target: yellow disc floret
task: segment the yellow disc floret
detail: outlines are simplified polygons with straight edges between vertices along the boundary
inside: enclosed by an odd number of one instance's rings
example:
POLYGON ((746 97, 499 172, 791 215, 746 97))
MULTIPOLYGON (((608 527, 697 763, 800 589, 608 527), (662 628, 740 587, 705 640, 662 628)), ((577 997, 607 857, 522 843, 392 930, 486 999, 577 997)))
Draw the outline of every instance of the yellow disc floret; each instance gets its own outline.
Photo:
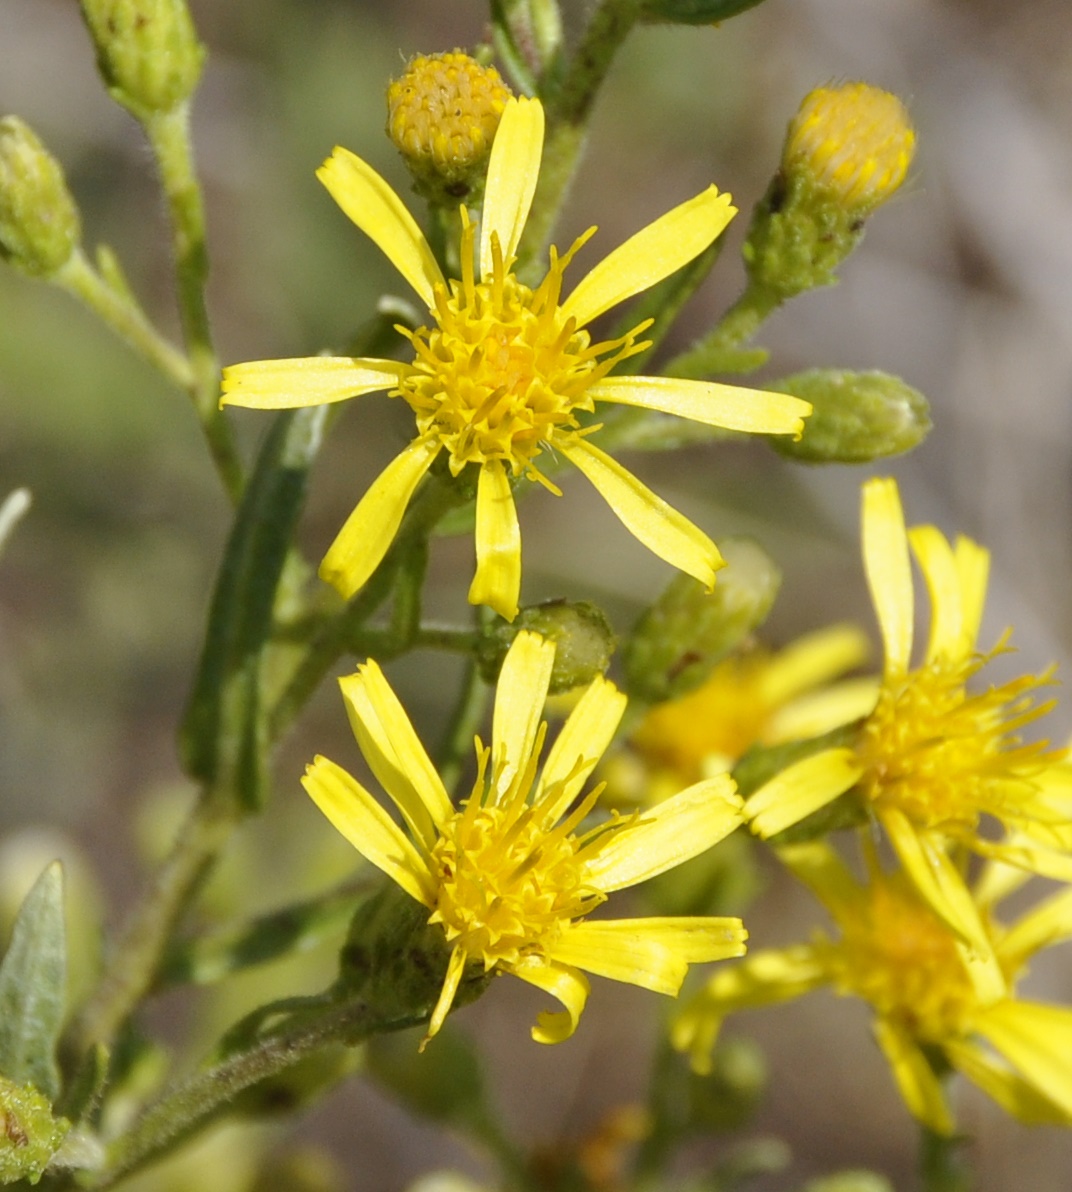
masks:
POLYGON ((897 96, 863 82, 853 82, 834 87, 819 87, 807 95, 789 126, 782 162, 786 171, 806 171, 814 183, 838 198, 842 205, 864 215, 887 199, 902 185, 914 153, 916 137, 904 105, 897 96))
POLYGON ((969 1015, 979 1003, 955 936, 918 897, 902 877, 876 874, 850 915, 839 915, 842 937, 836 944, 821 940, 817 946, 828 967, 831 980, 840 993, 858 996, 868 1001, 880 1015, 895 1021, 919 1041, 938 1043, 964 1034, 969 1015))
POLYGON ((418 177, 433 176, 461 188, 453 192, 459 197, 469 193, 468 179, 486 162, 503 109, 511 93, 493 66, 483 66, 467 54, 457 50, 449 53, 415 57, 403 75, 389 86, 387 94, 389 136, 418 177))
POLYGON ((874 712, 864 724, 857 754, 866 769, 859 788, 877 808, 895 807, 916 825, 955 834, 975 831, 981 812, 1001 818, 1015 807, 1045 749, 1045 743, 1021 743, 1017 730, 1046 712, 1049 705, 1034 702, 1034 690, 1042 680, 1029 675, 974 695, 965 686, 990 658, 986 655, 973 655, 961 660, 938 659, 903 676, 887 676, 874 712))
POLYGON ((399 328, 412 342, 415 360, 392 396, 402 396, 414 410, 421 436, 440 442, 448 450, 451 472, 456 475, 469 463, 504 462, 514 474, 542 480, 531 460, 560 433, 578 431, 575 410, 590 411, 595 407, 588 389, 622 359, 646 347, 634 339, 648 324, 642 324, 620 340, 592 344, 589 334, 560 313, 559 299, 565 267, 587 236, 581 238, 562 258, 552 249, 549 272, 535 291, 519 281, 496 250, 490 278, 477 283, 473 265, 474 229, 463 209, 462 278, 434 287, 436 325, 411 332, 399 328))

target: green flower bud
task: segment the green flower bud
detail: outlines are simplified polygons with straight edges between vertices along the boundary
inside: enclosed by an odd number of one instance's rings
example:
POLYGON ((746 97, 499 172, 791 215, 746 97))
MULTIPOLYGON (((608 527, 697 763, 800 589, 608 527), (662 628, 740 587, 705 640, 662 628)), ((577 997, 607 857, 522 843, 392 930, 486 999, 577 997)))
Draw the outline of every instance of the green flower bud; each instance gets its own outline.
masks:
POLYGON ((204 48, 199 42, 185 0, 81 0, 82 13, 97 50, 98 67, 114 99, 142 121, 153 113, 169 113, 190 97, 197 85, 203 64, 204 48))
POLYGON ((651 607, 639 619, 622 651, 628 695, 653 704, 683 695, 700 685, 718 662, 737 646, 766 619, 780 585, 780 572, 768 555, 753 540, 729 539, 719 544, 728 565, 720 571, 713 592, 707 593, 702 583, 680 573, 651 607))
POLYGON ((81 232, 78 210, 68 190, 62 169, 27 125, 17 117, 0 118, 0 257, 27 274, 44 277, 54 274, 68 261, 79 243, 81 232))
POLYGON ((487 682, 494 682, 510 645, 522 629, 532 630, 557 644, 549 691, 553 695, 585 685, 605 673, 616 644, 615 634, 601 609, 589 603, 554 600, 520 610, 513 622, 492 624, 478 646, 478 659, 482 674, 487 682))
POLYGON ((846 1171, 809 1181, 805 1187, 803 1192, 893 1192, 892 1186, 886 1178, 876 1173, 864 1170, 846 1171))
POLYGON ((387 133, 404 159, 414 179, 416 191, 429 200, 456 209, 459 200, 476 198, 483 189, 485 170, 500 117, 511 92, 493 66, 484 66, 468 55, 458 50, 448 53, 413 58, 403 75, 389 85, 387 94, 388 114, 387 133))
POLYGON ((18 1085, 0 1075, 0 1183, 9 1184, 21 1179, 36 1185, 70 1128, 70 1123, 61 1118, 53 1118, 50 1102, 32 1085, 18 1085))
POLYGON ((840 87, 814 89, 805 99, 788 128, 780 170, 755 209, 743 253, 752 285, 763 288, 780 301, 807 290, 836 282, 835 268, 852 252, 861 238, 865 218, 901 186, 914 154, 915 135, 902 102, 894 95, 863 83, 848 83, 840 87))
POLYGON ((859 463, 907 452, 920 444, 932 427, 927 399, 898 377, 878 371, 855 372, 847 370, 817 369, 803 372, 768 384, 767 388, 788 393, 811 402, 813 409, 798 440, 784 442, 789 436, 771 436, 769 442, 780 454, 803 461, 859 463))
POLYGON ((641 19, 647 23, 671 23, 691 25, 714 24, 736 15, 759 4, 762 0, 644 0, 641 11, 641 19))

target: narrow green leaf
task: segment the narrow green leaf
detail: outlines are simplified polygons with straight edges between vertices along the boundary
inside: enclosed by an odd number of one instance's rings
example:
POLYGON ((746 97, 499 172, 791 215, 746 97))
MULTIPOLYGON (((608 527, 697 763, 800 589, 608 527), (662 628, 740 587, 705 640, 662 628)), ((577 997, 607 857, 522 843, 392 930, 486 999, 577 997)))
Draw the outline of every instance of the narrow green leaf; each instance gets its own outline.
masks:
POLYGON ((763 0, 645 0, 642 11, 644 21, 650 23, 712 24, 729 18, 758 5, 763 0))
POLYGON ((266 721, 261 695, 261 668, 272 628, 273 609, 293 533, 304 499, 309 469, 319 449, 328 411, 324 406, 281 412, 268 434, 236 516, 214 592, 205 642, 194 688, 181 731, 181 744, 187 772, 206 783, 231 791, 241 806, 253 810, 263 802, 267 745, 266 721))
POLYGON ((13 928, 11 941, 0 967, 0 1073, 17 1085, 32 1085, 53 1102, 59 1094, 59 1075, 55 1060, 55 1048, 65 1012, 66 990, 66 938, 63 899, 63 871, 57 860, 47 866, 22 903, 13 928))

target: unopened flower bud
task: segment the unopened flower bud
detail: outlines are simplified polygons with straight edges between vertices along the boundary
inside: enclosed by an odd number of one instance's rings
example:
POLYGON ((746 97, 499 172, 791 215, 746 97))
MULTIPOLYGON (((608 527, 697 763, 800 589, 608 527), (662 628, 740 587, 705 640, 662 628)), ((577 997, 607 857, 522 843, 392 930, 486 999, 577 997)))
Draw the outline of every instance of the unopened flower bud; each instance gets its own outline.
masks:
POLYGON ((421 195, 442 205, 452 205, 479 192, 483 188, 484 172, 500 117, 511 92, 493 66, 484 66, 468 55, 458 50, 448 53, 413 58, 404 74, 390 84, 387 94, 388 114, 387 133, 402 155, 421 195))
POLYGON ((780 586, 780 571, 759 545, 748 539, 728 539, 718 545, 728 564, 720 573, 715 589, 709 594, 701 583, 684 574, 678 575, 639 620, 623 650, 627 693, 648 703, 657 703, 683 695, 701 684, 716 664, 765 621, 780 586))
POLYGON ((601 609, 589 603, 555 600, 521 609, 513 623, 496 623, 481 641, 478 655, 482 672, 487 682, 493 682, 514 639, 521 630, 530 630, 557 644, 549 689, 549 694, 556 695, 589 683, 605 673, 616 644, 615 634, 601 609))
POLYGON ((98 67, 114 99, 142 121, 150 115, 171 112, 191 96, 198 82, 204 60, 204 47, 200 44, 185 0, 81 0, 82 12, 97 51, 98 67))
POLYGON ((813 462, 862 463, 908 451, 919 445, 932 428, 929 406, 925 397, 898 377, 879 371, 854 372, 849 370, 817 369, 803 372, 769 384, 768 388, 793 394, 810 402, 813 408, 799 440, 781 442, 789 436, 770 436, 771 445, 782 454, 796 459, 813 462))
POLYGON ((788 129, 780 168, 755 210, 743 252, 751 283, 780 301, 810 289, 835 283, 835 270, 860 242, 866 217, 897 190, 905 177, 914 152, 915 135, 903 104, 896 96, 864 83, 851 83, 838 87, 818 88, 806 97, 788 129))
POLYGON ((27 274, 46 277, 55 273, 66 263, 79 243, 81 231, 78 210, 68 190, 62 169, 27 125, 17 117, 0 118, 0 257, 27 274))
POLYGON ((855 216, 861 219, 886 200, 902 185, 915 151, 915 134, 903 103, 896 95, 862 82, 851 82, 840 86, 816 88, 806 96, 788 128, 783 155, 783 169, 789 174, 801 172, 855 216))

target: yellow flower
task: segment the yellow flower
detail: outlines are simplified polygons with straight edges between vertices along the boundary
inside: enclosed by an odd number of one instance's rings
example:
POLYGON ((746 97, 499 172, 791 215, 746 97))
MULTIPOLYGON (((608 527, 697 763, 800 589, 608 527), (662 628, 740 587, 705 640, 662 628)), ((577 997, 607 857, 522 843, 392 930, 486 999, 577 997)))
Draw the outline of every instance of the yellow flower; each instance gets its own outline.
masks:
POLYGON ((540 718, 555 653, 554 643, 522 630, 504 661, 496 696, 490 748, 476 740, 478 774, 470 795, 456 810, 395 695, 373 660, 340 682, 355 736, 370 768, 400 812, 408 831, 403 831, 366 789, 336 764, 319 756, 307 770, 304 787, 332 823, 361 853, 430 911, 429 923, 441 924, 451 953, 445 980, 429 1025, 427 1039, 440 1030, 467 965, 478 961, 484 970, 511 973, 549 993, 565 1007, 564 1012, 541 1014, 532 1036, 539 1042, 558 1042, 573 1033, 589 992, 585 971, 671 995, 677 994, 689 965, 743 954, 746 935, 738 918, 671 917, 588 921, 587 917, 612 892, 661 873, 710 848, 741 823, 741 801, 728 775, 696 784, 649 813, 621 817, 615 813, 594 827, 577 832, 599 797, 599 786, 577 803, 584 784, 615 733, 626 698, 602 677, 590 683, 565 723, 536 778, 547 730, 540 718))
POLYGON ((652 707, 629 740, 645 766, 647 783, 654 788, 647 798, 656 802, 670 784, 676 787, 733 767, 754 744, 775 745, 816 736, 866 716, 874 706, 877 683, 872 679, 856 679, 831 684, 831 680, 863 663, 869 653, 866 637, 853 625, 836 625, 805 635, 777 654, 761 648, 732 655, 717 664, 702 685, 683 696, 652 707))
POLYGON ((950 849, 956 846, 1062 880, 1072 880, 1072 858, 1054 838, 1054 826, 1068 817, 1050 775, 1061 755, 1046 753, 1046 742, 1024 743, 1019 730, 1051 708, 1035 702, 1035 691, 1048 677, 1025 676, 972 693, 968 684, 1004 646, 1004 638, 990 652, 980 652, 976 644, 985 601, 989 555, 982 547, 961 536, 952 544, 932 525, 906 530, 897 484, 891 479, 873 479, 863 488, 863 549, 866 572, 883 639, 885 659, 882 683, 875 708, 863 723, 854 748, 824 751, 788 768, 754 794, 745 808, 755 832, 770 837, 853 787, 884 829, 918 892, 949 925, 985 953, 990 945, 950 849), (912 667, 914 600, 909 547, 923 572, 932 607, 930 633, 921 662, 912 667), (980 831, 984 816, 998 821, 1012 834, 997 842, 980 831))
MULTIPOLYGON (((871 857, 869 880, 860 885, 826 842, 780 848, 780 857, 809 885, 838 924, 839 939, 819 935, 812 944, 754 953, 740 964, 721 969, 678 1016, 671 1030, 675 1047, 690 1054, 695 1070, 710 1071, 712 1049, 724 1018, 735 1010, 778 1004, 828 984, 839 994, 869 1001, 875 1013, 874 1032, 909 1110, 937 1133, 952 1134, 955 1124, 932 1060, 936 1053, 995 1099, 1006 1111, 1027 1122, 1072 1124, 1072 1009, 1016 999, 1008 993, 982 994, 973 963, 955 934, 932 911, 902 874, 884 875, 871 857)), ((972 895, 1009 988, 1035 952, 1072 936, 1072 890, 1066 887, 1036 905, 1008 928, 997 925, 992 919, 993 903, 1020 883, 1003 865, 990 865, 972 895)))
POLYGON ((363 160, 339 147, 317 173, 343 210, 389 257, 429 311, 430 323, 407 335, 414 351, 410 362, 342 356, 254 362, 225 369, 222 402, 268 409, 314 405, 383 390, 408 402, 416 415, 417 436, 370 487, 323 559, 319 574, 347 597, 358 591, 383 559, 418 484, 441 452, 455 477, 471 464, 479 470, 476 507, 476 573, 468 597, 511 620, 517 613, 521 573, 520 535, 511 483, 523 475, 559 492, 535 464, 545 448, 567 459, 591 481, 632 534, 656 554, 710 587, 722 559, 710 539, 591 442, 576 415, 593 411, 595 401, 648 408, 743 432, 799 434, 810 405, 787 395, 671 378, 609 375, 616 365, 645 346, 638 338, 646 324, 613 341, 594 342, 586 326, 612 307, 663 279, 699 254, 719 235, 736 210, 713 186, 671 211, 612 251, 563 299, 563 271, 590 232, 561 257, 552 248, 547 275, 533 290, 511 271, 534 193, 542 153, 544 116, 538 100, 508 100, 491 151, 479 238, 463 207, 459 279, 446 279, 419 228, 397 195, 363 160))

